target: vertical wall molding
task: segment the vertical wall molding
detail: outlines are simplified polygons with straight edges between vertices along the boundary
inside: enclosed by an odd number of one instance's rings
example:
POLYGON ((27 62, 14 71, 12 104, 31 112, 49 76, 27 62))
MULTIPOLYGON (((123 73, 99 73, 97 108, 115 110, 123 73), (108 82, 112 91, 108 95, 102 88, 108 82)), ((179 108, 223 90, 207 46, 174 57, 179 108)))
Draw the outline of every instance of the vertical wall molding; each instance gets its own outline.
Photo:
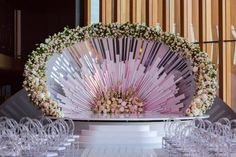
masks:
POLYGON ((231 24, 231 5, 230 1, 226 0, 221 0, 222 6, 223 6, 222 11, 223 11, 222 16, 222 28, 220 33, 218 34, 221 34, 220 39, 221 45, 220 50, 220 54, 221 52, 223 56, 223 60, 222 67, 220 67, 223 72, 224 76, 222 76, 223 78, 224 79, 220 81, 223 81, 223 100, 225 100, 231 107, 232 103, 232 62, 231 43, 224 43, 225 38, 226 39, 230 39, 231 38, 231 34, 228 28, 230 28, 231 24))
POLYGON ((224 71, 224 67, 223 65, 225 61, 224 62, 225 58, 225 54, 223 52, 224 47, 223 42, 223 29, 224 31, 223 24, 223 11, 225 6, 223 4, 223 0, 218 0, 218 4, 220 8, 219 9, 218 15, 219 23, 219 59, 220 57, 219 64, 219 76, 220 74, 219 79, 219 95, 224 101, 225 99, 226 94, 225 92, 225 88, 224 90, 225 85, 224 81, 226 78, 225 79, 226 73, 225 69, 224 71))
POLYGON ((199 29, 199 45, 202 50, 203 46, 203 0, 199 0, 199 11, 198 9, 199 15, 199 27, 198 25, 199 29))
POLYGON ((84 4, 84 21, 85 19, 84 23, 85 25, 89 25, 91 22, 91 0, 85 0, 83 6, 84 4))
POLYGON ((14 10, 14 55, 16 59, 21 59, 22 55, 21 52, 21 10, 14 10))

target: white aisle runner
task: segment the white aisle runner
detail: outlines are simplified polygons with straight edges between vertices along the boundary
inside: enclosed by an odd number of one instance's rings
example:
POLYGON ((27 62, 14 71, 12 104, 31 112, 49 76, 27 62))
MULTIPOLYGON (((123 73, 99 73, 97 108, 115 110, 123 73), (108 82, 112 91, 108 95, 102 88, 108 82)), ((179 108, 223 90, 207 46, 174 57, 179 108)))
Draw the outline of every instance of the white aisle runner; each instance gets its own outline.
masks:
POLYGON ((165 157, 169 154, 165 153, 162 149, 151 149, 137 148, 119 147, 93 147, 95 148, 91 148, 81 149, 81 156, 79 157, 165 157))

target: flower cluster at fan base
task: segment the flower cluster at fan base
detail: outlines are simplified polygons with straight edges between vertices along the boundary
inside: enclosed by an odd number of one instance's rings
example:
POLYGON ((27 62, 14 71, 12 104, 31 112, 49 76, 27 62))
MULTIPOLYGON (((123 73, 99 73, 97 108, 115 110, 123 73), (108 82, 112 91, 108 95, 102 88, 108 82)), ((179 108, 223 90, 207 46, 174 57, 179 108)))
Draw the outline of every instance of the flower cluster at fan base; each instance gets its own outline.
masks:
POLYGON ((135 92, 132 92, 132 90, 130 90, 124 93, 115 90, 111 90, 104 94, 105 95, 98 97, 100 98, 96 101, 96 105, 91 109, 96 113, 113 113, 117 114, 122 113, 143 113, 144 111, 144 105, 142 101, 136 96, 135 97, 135 92))
POLYGON ((63 49, 71 46, 76 43, 94 38, 107 38, 131 37, 151 41, 157 41, 165 44, 170 47, 171 50, 189 60, 193 68, 193 72, 195 79, 195 85, 196 89, 190 105, 189 105, 185 113, 189 116, 198 116, 203 114, 212 106, 216 93, 218 87, 216 66, 209 60, 207 53, 201 51, 198 46, 189 42, 185 39, 174 34, 157 30, 155 27, 149 27, 142 24, 129 24, 131 23, 119 24, 115 23, 104 25, 98 23, 83 28, 79 27, 72 29, 67 28, 62 32, 55 34, 47 39, 36 48, 29 57, 29 59, 25 66, 24 74, 25 78, 23 85, 34 104, 46 115, 50 116, 59 117, 63 117, 63 112, 57 101, 53 100, 50 93, 49 93, 46 81, 46 62, 56 53, 61 53, 63 49))

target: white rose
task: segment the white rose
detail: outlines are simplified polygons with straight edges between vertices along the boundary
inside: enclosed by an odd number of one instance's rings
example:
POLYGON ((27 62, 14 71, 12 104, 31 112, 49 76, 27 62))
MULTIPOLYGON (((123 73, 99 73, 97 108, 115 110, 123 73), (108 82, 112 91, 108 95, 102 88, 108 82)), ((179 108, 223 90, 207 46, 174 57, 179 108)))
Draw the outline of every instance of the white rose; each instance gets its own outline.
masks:
POLYGON ((198 116, 202 116, 203 114, 202 110, 199 110, 199 112, 198 116))
POLYGON ((193 68, 193 72, 197 72, 198 71, 198 67, 194 66, 193 68))
POLYGON ((37 87, 39 84, 39 78, 35 78, 35 83, 37 87))
POLYGON ((46 93, 47 98, 48 97, 50 97, 50 92, 48 90, 46 93))
POLYGON ((200 114, 200 110, 198 108, 194 108, 196 109, 192 110, 192 112, 194 116, 198 116, 200 114))
POLYGON ((42 100, 43 99, 45 98, 45 94, 44 93, 40 93, 39 96, 42 100))
POLYGON ((194 101, 196 103, 202 103, 200 98, 195 98, 194 101))
POLYGON ((208 97, 206 94, 204 94, 200 97, 202 97, 202 99, 204 102, 207 101, 208 97))
POLYGON ((203 90, 200 90, 197 92, 199 96, 200 95, 203 93, 203 90))

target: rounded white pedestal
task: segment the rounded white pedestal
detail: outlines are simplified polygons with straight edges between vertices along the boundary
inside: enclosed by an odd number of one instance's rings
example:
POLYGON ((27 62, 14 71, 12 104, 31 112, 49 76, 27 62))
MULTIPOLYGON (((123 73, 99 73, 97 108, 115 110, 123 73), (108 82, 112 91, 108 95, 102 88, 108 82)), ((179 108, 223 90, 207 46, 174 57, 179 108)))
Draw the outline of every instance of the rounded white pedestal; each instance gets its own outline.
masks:
MULTIPOLYGON (((135 115, 105 115, 89 113, 79 114, 81 115, 72 114, 67 117, 74 120, 76 128, 75 133, 80 135, 79 141, 81 148, 96 147, 112 147, 116 148, 121 147, 133 147, 157 149, 162 147, 162 138, 165 135, 164 126, 165 121, 169 119, 185 121, 190 122, 195 117, 187 117, 182 115, 176 114, 167 114, 151 113, 147 113, 135 115)), ((197 117, 200 118, 208 118, 208 116, 197 117)))

